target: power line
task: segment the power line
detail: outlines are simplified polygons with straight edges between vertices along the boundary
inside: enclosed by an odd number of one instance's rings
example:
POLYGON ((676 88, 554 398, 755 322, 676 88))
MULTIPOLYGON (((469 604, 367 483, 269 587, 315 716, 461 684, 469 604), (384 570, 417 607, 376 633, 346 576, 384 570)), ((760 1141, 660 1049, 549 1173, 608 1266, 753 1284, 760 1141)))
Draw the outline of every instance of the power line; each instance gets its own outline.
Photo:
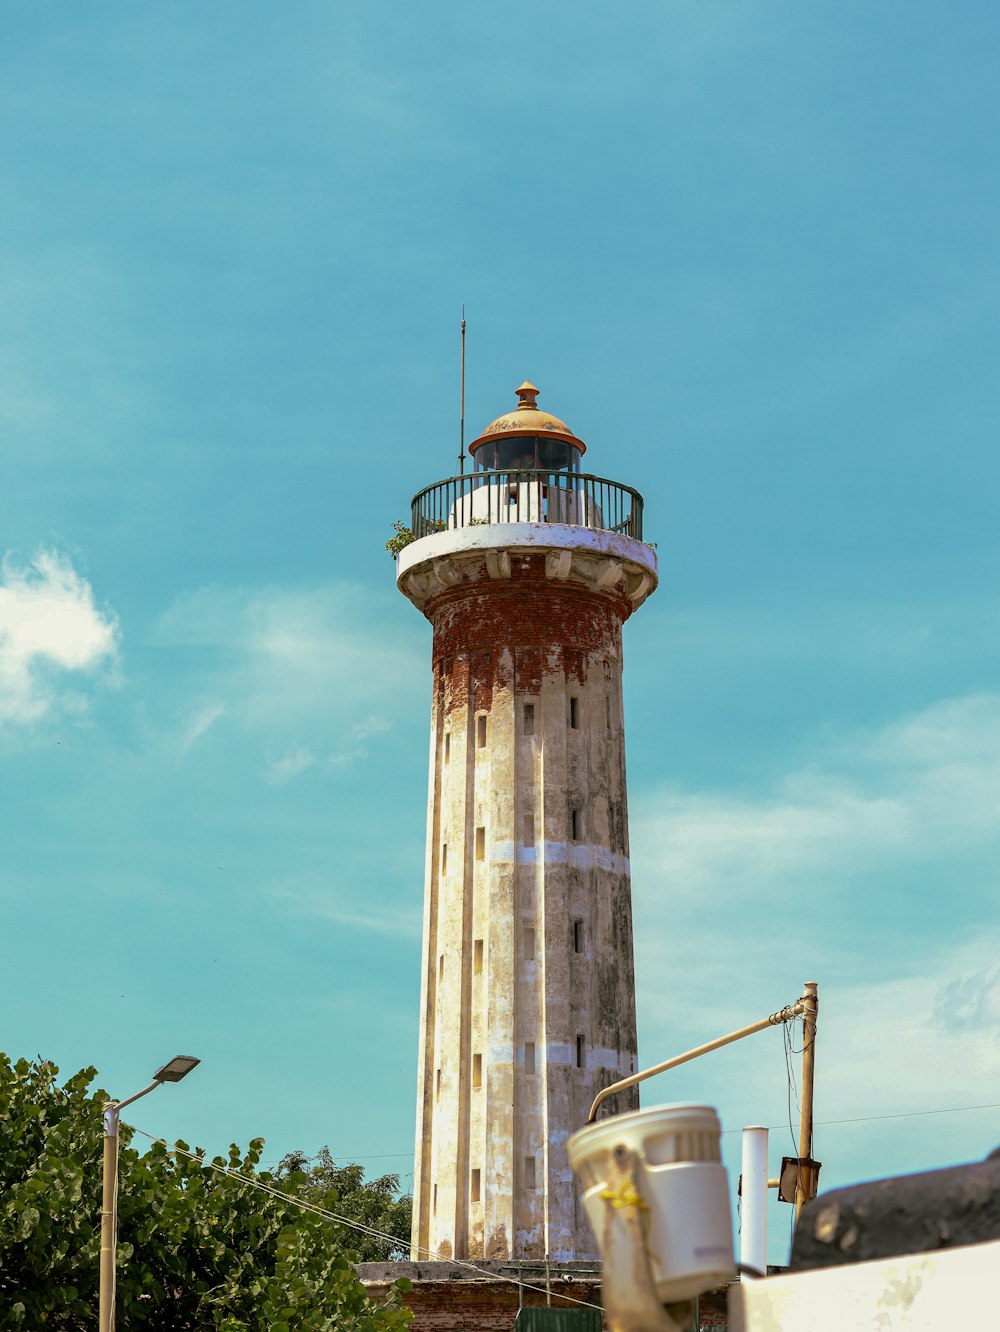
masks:
MULTIPOLYGON (((306 1200, 270 1186, 259 1179, 213 1161, 206 1161, 204 1157, 167 1142, 131 1125, 134 1131, 153 1142, 162 1145, 168 1153, 184 1156, 199 1163, 203 1168, 209 1168, 246 1186, 253 1187, 283 1203, 290 1204, 373 1238, 381 1239, 394 1245, 400 1244, 398 1237, 330 1211, 306 1200)), ((451 1258, 448 1262, 474 1272, 478 1275, 548 1295, 546 1288, 521 1281, 516 1278, 480 1267, 466 1260, 451 1258)), ((600 1310, 601 1306, 560 1293, 559 1298, 573 1304, 600 1310)), ((423 1256, 438 1261, 438 1254, 421 1246, 415 1246, 423 1256)))
MULTIPOLYGON (((820 1120, 813 1121, 816 1126, 826 1126, 855 1123, 870 1122, 878 1120, 927 1116, 985 1109, 1000 1108, 1000 1103, 988 1103, 979 1105, 973 1105, 860 1117, 824 1121, 820 1120)), ((364 1160, 414 1158, 414 1152, 371 1154, 338 1152, 336 1160, 351 1163, 364 1160)), ((775 1130, 787 1128, 787 1124, 769 1126, 775 1130)), ((738 1129, 729 1129, 723 1133, 742 1132, 738 1129)))
MULTIPOLYGON (((981 1104, 907 1112, 899 1112, 890 1114, 845 1118, 825 1121, 821 1120, 814 1121, 816 1126, 828 1126, 937 1115, 969 1111, 1000 1108, 1000 1103, 981 1104)), ((742 1132, 741 1128, 722 1131, 726 1134, 742 1132)), ((783 1124, 770 1126, 773 1130, 779 1130, 788 1126, 783 1124)))
POLYGON ((816 1122, 823 1125, 830 1125, 869 1122, 880 1120, 916 1117, 976 1110, 1000 1108, 1000 1103, 990 1103, 988 1104, 944 1108, 940 1109, 898 1113, 816 1122))

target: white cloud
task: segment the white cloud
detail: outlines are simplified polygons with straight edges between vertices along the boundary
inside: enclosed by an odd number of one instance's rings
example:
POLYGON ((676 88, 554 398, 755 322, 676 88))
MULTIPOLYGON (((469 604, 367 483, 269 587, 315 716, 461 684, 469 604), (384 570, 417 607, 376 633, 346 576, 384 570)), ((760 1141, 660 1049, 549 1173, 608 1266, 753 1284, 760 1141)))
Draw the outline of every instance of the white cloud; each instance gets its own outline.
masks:
POLYGON ((68 685, 67 674, 92 673, 115 662, 118 651, 118 622, 112 612, 96 607, 92 586, 75 571, 69 560, 54 551, 40 550, 27 566, 19 567, 9 555, 3 562, 0 586, 0 722, 23 725, 35 722, 56 711, 80 711, 86 706, 84 697, 68 685))

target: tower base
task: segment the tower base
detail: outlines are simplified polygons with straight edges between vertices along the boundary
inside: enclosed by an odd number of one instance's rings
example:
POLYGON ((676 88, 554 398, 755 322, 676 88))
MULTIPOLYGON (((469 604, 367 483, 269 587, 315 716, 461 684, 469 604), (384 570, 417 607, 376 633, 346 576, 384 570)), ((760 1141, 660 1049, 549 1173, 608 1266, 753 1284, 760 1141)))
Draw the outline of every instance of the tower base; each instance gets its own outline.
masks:
MULTIPOLYGON (((547 1263, 536 1261, 484 1261, 475 1263, 475 1270, 451 1261, 363 1263, 357 1265, 359 1278, 371 1297, 383 1296, 395 1281, 404 1278, 412 1283, 412 1291, 403 1298, 414 1313, 412 1332, 514 1332, 516 1326, 519 1332, 534 1332, 535 1318, 518 1315, 524 1310, 539 1310, 538 1326, 542 1325, 545 1309, 575 1312, 580 1317, 572 1319, 573 1332, 600 1332, 602 1322, 600 1268, 596 1262, 547 1263)), ((570 1332, 563 1318, 552 1320, 554 1332, 570 1332)))

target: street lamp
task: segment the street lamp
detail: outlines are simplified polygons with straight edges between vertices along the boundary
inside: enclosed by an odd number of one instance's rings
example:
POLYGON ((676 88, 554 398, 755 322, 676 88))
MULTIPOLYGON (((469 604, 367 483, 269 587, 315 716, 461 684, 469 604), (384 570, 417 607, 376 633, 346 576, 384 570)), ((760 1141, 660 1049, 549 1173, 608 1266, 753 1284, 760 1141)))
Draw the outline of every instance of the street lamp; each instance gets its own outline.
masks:
POLYGON ((107 1102, 104 1109, 103 1196, 102 1201, 99 1302, 99 1332, 115 1332, 115 1271, 116 1263, 118 1146, 120 1110, 166 1083, 178 1082, 201 1061, 196 1057, 178 1055, 155 1071, 152 1082, 142 1090, 124 1100, 107 1102))

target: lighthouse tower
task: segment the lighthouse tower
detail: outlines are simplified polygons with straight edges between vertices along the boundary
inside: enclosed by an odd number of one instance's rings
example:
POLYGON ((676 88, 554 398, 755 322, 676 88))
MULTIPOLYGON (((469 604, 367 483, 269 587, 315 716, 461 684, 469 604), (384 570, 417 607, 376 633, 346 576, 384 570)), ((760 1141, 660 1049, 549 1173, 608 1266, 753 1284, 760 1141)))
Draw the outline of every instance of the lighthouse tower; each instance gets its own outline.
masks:
POLYGON ((413 500, 413 541, 398 554, 397 586, 433 625, 433 674, 412 1257, 569 1261, 597 1257, 566 1155, 566 1139, 585 1121, 597 1090, 636 1070, 636 1029, 622 694, 622 624, 657 586, 657 557, 642 539, 642 499, 634 489, 581 471, 585 445, 562 420, 536 407, 537 388, 524 382, 516 409, 492 422, 470 447, 472 470, 423 489, 413 500))

